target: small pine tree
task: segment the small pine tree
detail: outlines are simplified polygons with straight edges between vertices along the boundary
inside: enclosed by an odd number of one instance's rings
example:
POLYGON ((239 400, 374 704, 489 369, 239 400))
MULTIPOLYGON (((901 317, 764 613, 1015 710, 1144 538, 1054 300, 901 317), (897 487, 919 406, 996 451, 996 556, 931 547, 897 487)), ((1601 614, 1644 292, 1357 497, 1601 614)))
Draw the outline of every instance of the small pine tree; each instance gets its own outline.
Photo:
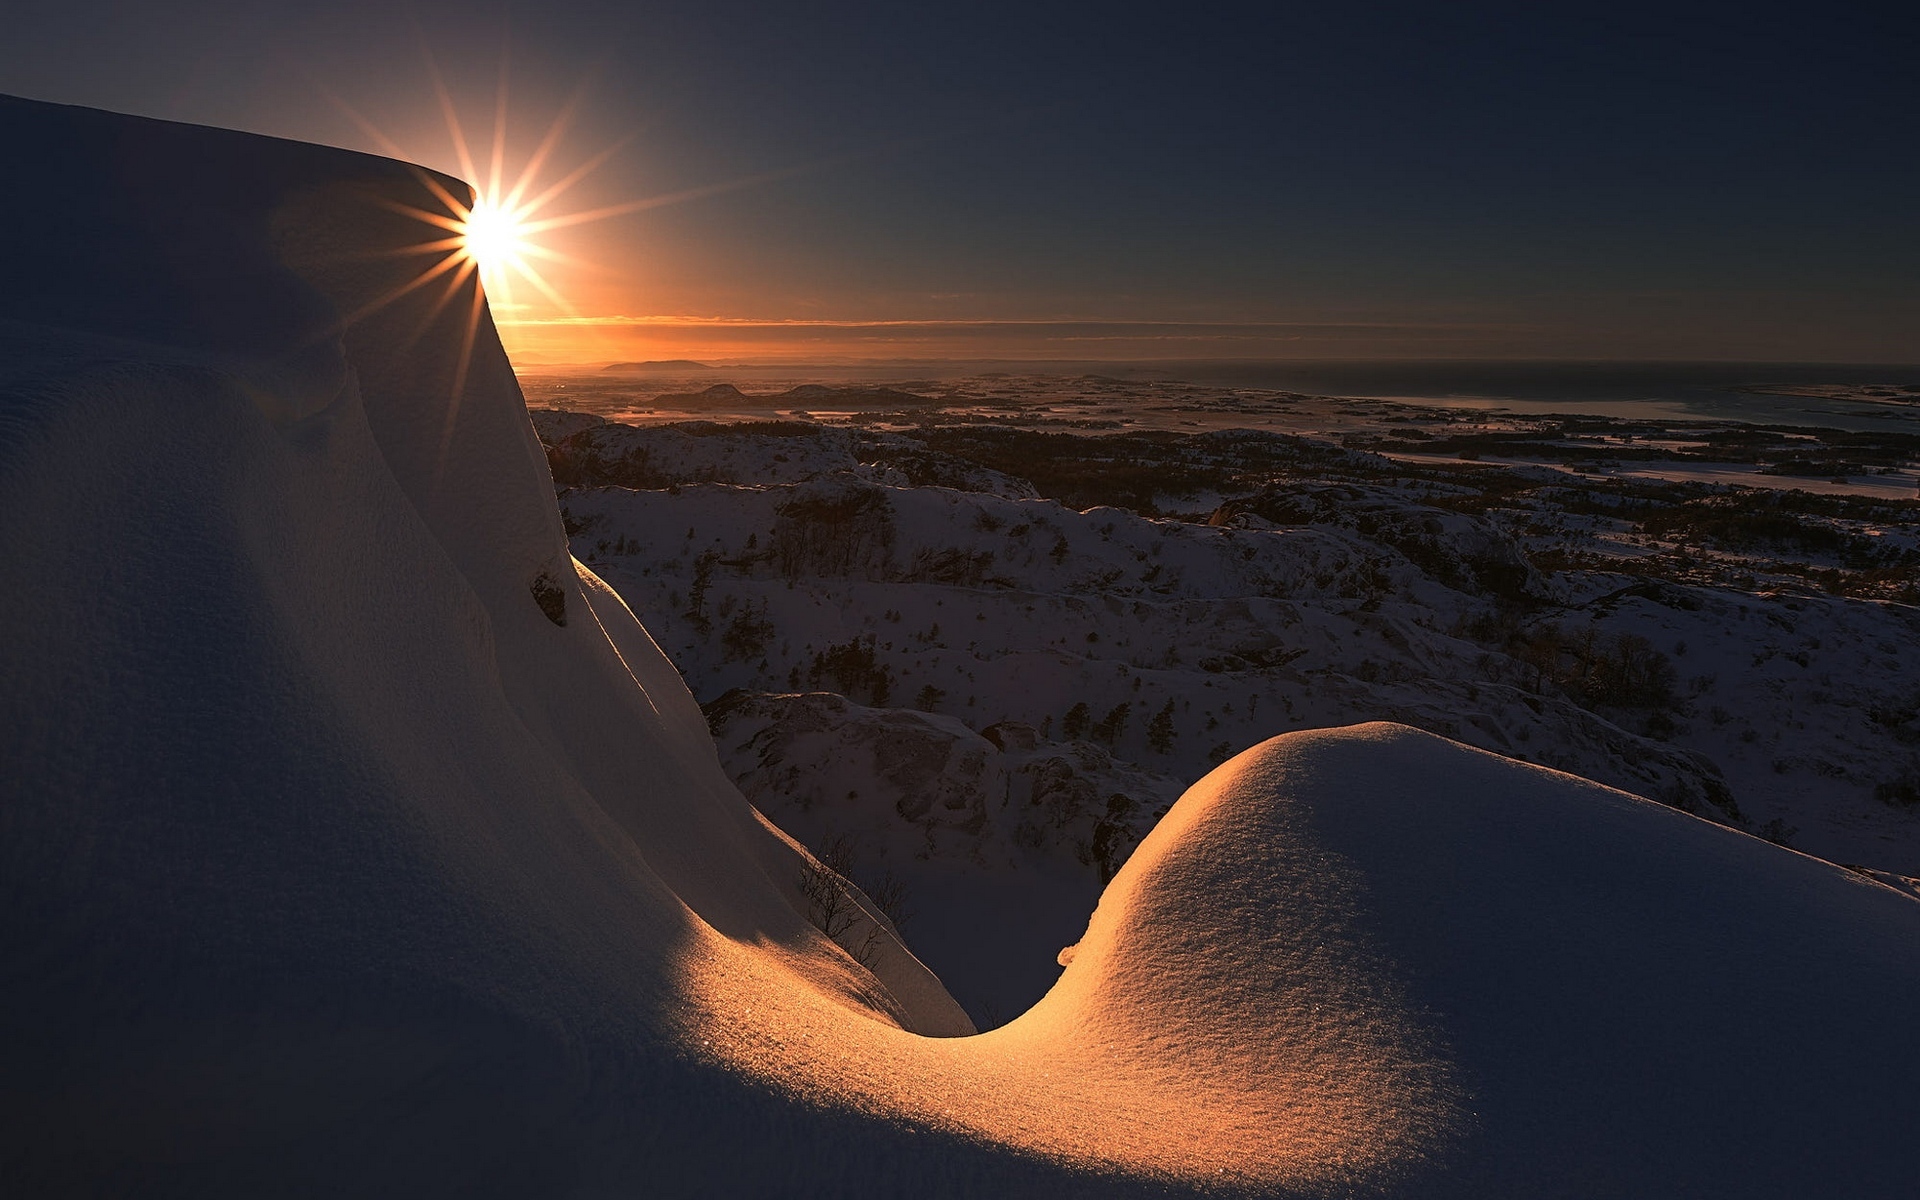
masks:
POLYGON ((1081 738, 1086 734, 1090 719, 1090 710, 1086 702, 1078 702, 1065 713, 1062 723, 1063 736, 1070 740, 1081 738))
POLYGON ((1166 754, 1171 752, 1175 738, 1173 719, 1174 711, 1174 703, 1170 698, 1150 721, 1146 735, 1149 746, 1158 753, 1166 754))
POLYGON ((1093 736, 1110 747, 1116 744, 1124 730, 1130 713, 1131 704, 1127 702, 1122 702, 1109 711, 1091 730, 1093 736))
POLYGON ((710 552, 698 556, 695 560, 695 572, 689 595, 689 607, 685 616, 704 637, 711 631, 712 622, 706 612, 706 598, 711 583, 713 568, 718 556, 710 552))

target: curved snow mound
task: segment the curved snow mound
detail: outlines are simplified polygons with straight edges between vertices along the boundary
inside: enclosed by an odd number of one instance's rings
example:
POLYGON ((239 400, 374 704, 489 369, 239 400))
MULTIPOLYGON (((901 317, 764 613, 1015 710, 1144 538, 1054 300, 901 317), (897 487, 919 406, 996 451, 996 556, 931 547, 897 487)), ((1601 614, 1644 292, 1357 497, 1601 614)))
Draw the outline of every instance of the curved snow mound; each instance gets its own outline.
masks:
POLYGON ((460 185, 387 160, 233 134, 0 99, 0 278, 0 533, 10 585, 0 591, 0 1031, 0 1178, 21 1194, 773 1195, 1538 1194, 1897 1194, 1918 1165, 1907 1127, 1920 904, 1843 871, 1602 787, 1391 726, 1289 735, 1235 758, 1189 792, 1115 877, 1052 993, 1018 1021, 971 1038, 962 1013, 859 893, 845 891, 836 939, 807 919, 820 867, 751 809, 724 776, 693 698, 621 599, 568 557, 543 458, 479 293, 457 272, 420 282, 421 210, 460 185))
POLYGON ((1244 1061, 1322 1021, 1330 1079, 1347 1079, 1354 1052, 1422 1103, 1386 1122, 1393 1130, 1436 1112, 1435 1098, 1452 1096, 1454 1117, 1438 1161, 1406 1182, 1406 1195, 1818 1195, 1842 1180, 1850 1194, 1899 1195, 1919 1161, 1903 1082, 1920 1063, 1920 1031, 1910 1013, 1920 986, 1920 906, 1894 888, 1625 793, 1385 723, 1280 736, 1233 759, 1192 789, 1144 842, 1106 894, 1055 995, 1093 986, 1133 998, 1159 990, 1180 1026, 1164 1036, 1244 1061), (1195 977, 1210 982, 1203 1006, 1173 999, 1195 977), (1075 980, 1091 959, 1100 984, 1075 980))

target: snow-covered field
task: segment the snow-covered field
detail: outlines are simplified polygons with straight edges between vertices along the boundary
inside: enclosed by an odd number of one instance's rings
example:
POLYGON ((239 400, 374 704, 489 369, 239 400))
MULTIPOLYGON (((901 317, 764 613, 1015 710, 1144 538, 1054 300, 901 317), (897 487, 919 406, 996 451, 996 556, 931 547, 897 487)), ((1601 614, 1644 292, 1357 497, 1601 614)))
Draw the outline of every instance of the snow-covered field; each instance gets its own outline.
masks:
MULTIPOLYGON (((1155 469, 1195 490, 1154 496, 1153 507, 1189 516, 1150 518, 1117 506, 1073 507, 1006 473, 1007 430, 977 444, 902 432, 789 421, 628 427, 540 410, 576 552, 636 604, 708 710, 728 771, 756 804, 816 848, 840 838, 860 874, 891 877, 917 912, 909 938, 983 1023, 1023 1010, 1051 982, 1050 946, 1185 785, 1227 757, 1274 734, 1385 718, 1620 787, 1843 863, 1920 876, 1920 810, 1900 788, 1920 771, 1910 663, 1920 656, 1920 611, 1904 602, 1829 594, 1782 570, 1820 557, 1682 544, 1690 525, 1659 538, 1609 513, 1730 520, 1769 495, 1700 489, 1663 494, 1546 468, 1414 464, 1259 430, 1157 438, 1155 469), (897 764, 885 756, 906 730, 928 745, 897 764), (1233 484, 1204 475, 1231 462, 1233 484)), ((1812 514, 1838 556, 1863 539, 1889 563, 1915 557, 1909 503, 1868 522, 1812 514)), ((1101 485, 1091 468, 1071 476, 1083 494, 1101 485)), ((1101 461, 1117 477, 1140 466, 1101 461)), ((1060 463, 1036 456, 1043 479, 1060 463)))
MULTIPOLYGON (((1642 581, 1584 600, 1517 556, 1494 514, 1411 509, 1377 481, 1260 488, 1210 526, 1050 501, 1041 481, 925 443, 842 468, 830 443, 778 481, 660 483, 707 453, 757 468, 765 446, 679 441, 643 487, 576 488, 563 516, 519 386, 469 281, 409 289, 419 209, 461 186, 399 163, 294 143, 0 98, 0 146, 17 184, 1 192, 0 513, 8 586, 0 591, 0 1030, 0 1190, 9 1195, 1422 1196, 1907 1194, 1917 1167, 1908 1091, 1920 1058, 1920 904, 1898 888, 1739 832, 1715 768, 1676 742, 1652 660, 1602 623, 1661 592, 1642 581), (907 945, 940 928, 978 950, 967 983, 1048 944, 1059 976, 1035 1004, 983 1034, 907 945), (1499 755, 1391 722, 1326 729, 1385 699, 1499 755), (1542 635, 1527 604, 1554 604, 1601 629, 1542 635), (704 713, 643 619, 715 695, 704 713), (748 803, 742 789, 821 846, 812 855, 748 803), (1660 796, 1659 804, 1541 764, 1556 762, 1660 796), (569 555, 567 523, 619 586, 569 555)), ((1843 617, 1809 609, 1822 641, 1774 655, 1825 653, 1843 617)))

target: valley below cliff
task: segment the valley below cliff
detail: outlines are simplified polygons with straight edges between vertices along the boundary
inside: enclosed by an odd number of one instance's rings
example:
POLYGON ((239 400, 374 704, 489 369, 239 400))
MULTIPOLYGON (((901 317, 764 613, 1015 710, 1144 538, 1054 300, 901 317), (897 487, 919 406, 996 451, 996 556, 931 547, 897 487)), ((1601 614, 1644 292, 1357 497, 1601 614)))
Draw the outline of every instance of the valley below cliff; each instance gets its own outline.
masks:
POLYGON ((995 411, 948 402, 835 413, 745 412, 710 421, 663 409, 625 419, 535 407, 575 553, 633 604, 704 706, 728 773, 755 805, 894 905, 910 940, 983 1026, 1009 1018, 1043 993, 1101 887, 1189 784, 1232 755, 1278 733, 1386 719, 1610 785, 1907 886, 1920 871, 1920 608, 1920 508, 1903 490, 1915 438, 1774 427, 1527 418, 1333 398, 1195 394, 1178 411, 1236 413, 1245 423, 1184 432, 1119 384, 1038 377, 1001 383, 1024 402, 995 411), (1728 457, 1752 473, 1828 461, 1827 490, 1723 483, 1700 465, 1728 457), (1115 415, 1091 428, 1059 424, 1089 393, 1115 415), (1286 432, 1255 423, 1285 407, 1286 432))

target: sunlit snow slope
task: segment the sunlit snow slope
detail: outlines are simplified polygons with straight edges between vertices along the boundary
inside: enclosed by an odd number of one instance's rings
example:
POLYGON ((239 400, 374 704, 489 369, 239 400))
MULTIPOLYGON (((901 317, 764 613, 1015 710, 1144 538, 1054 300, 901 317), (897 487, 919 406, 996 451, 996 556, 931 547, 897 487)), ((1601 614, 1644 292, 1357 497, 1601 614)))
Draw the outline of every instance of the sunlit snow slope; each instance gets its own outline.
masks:
POLYGON ((415 168, 338 151, 11 100, 0 102, 0 629, 0 1029, 0 1190, 16 1195, 1117 1195, 1211 1190, 1425 1196, 1906 1194, 1915 1173, 1910 1082, 1920 1064, 1920 903, 1841 870, 1602 787, 1386 724, 1286 736, 1231 760, 1186 795, 1111 883, 1056 988, 1024 1018, 975 1038, 938 982, 880 927, 868 971, 804 919, 805 853, 758 817, 723 775, 693 699, 622 601, 571 560, 513 374, 471 287, 402 289, 431 259, 393 251, 440 235, 399 210, 435 204, 415 168))

